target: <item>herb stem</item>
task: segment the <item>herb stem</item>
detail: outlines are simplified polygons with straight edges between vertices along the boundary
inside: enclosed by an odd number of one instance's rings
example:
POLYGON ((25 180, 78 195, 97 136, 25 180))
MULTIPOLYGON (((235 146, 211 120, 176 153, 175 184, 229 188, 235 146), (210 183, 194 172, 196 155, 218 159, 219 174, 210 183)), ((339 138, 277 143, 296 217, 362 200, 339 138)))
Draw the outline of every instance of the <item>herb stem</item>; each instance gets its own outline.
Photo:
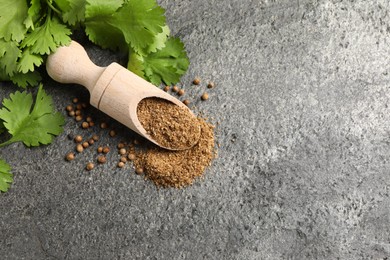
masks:
POLYGON ((14 142, 12 139, 11 137, 11 139, 5 142, 0 144, 0 148, 3 147, 4 147, 14 142))
POLYGON ((50 9, 57 13, 57 14, 61 14, 61 12, 56 8, 55 8, 49 0, 46 0, 47 5, 51 8, 50 9))

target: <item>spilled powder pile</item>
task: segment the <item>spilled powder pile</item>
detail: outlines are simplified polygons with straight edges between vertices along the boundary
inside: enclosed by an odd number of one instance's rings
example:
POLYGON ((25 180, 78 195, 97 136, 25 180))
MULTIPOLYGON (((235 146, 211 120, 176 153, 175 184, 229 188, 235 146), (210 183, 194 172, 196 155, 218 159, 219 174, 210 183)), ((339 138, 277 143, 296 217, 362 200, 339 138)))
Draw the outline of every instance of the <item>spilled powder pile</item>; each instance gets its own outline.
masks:
POLYGON ((179 151, 173 151, 167 150, 157 147, 143 151, 138 151, 134 163, 135 167, 138 168, 144 169, 147 178, 153 181, 157 186, 181 188, 192 184, 196 178, 202 176, 207 166, 209 166, 215 154, 214 145, 214 127, 201 118, 197 118, 201 131, 199 142, 193 147, 191 149, 179 151))
POLYGON ((159 144, 163 147, 173 149, 187 149, 197 143, 200 135, 200 129, 198 121, 187 109, 178 106, 166 100, 158 98, 145 98, 139 103, 137 109, 137 116, 143 127, 150 136, 159 144))

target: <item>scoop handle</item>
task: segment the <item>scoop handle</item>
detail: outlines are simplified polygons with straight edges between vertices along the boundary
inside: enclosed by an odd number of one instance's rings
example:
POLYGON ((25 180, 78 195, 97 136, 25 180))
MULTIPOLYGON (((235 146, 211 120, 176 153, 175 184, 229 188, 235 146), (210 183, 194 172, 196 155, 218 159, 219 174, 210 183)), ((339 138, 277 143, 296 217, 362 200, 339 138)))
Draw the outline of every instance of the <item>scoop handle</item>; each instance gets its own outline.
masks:
POLYGON ((79 43, 72 41, 70 45, 66 47, 62 47, 58 48, 56 52, 48 57, 46 64, 46 69, 50 77, 58 82, 63 83, 74 83, 79 84, 85 86, 91 93, 96 83, 106 68, 97 66, 89 59, 88 55, 83 47, 79 43))

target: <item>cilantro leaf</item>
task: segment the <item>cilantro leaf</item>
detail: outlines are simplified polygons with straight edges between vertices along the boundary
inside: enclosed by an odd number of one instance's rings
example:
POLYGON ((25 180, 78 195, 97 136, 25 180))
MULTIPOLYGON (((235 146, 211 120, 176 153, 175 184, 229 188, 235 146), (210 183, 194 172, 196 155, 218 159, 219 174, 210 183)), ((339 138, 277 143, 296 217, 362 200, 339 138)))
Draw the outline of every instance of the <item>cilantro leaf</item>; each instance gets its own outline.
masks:
POLYGON ((54 111, 53 104, 51 97, 47 95, 40 84, 34 106, 32 95, 25 92, 20 92, 18 91, 10 95, 10 99, 3 99, 3 107, 0 111, 0 119, 4 121, 4 126, 12 136, 12 138, 6 142, 0 145, 0 147, 12 143, 21 141, 27 146, 37 146, 41 144, 48 144, 52 142, 54 136, 58 135, 63 131, 62 126, 64 123, 64 117, 59 113, 54 111))
POLYGON ((25 48, 18 63, 18 71, 24 73, 26 73, 30 71, 34 71, 34 66, 39 66, 42 64, 43 60, 41 56, 31 53, 30 48, 25 48))
POLYGON ((109 48, 113 50, 120 49, 118 50, 127 51, 128 48, 126 42, 122 33, 119 29, 109 24, 108 22, 111 18, 113 13, 117 11, 123 4, 123 0, 88 0, 87 2, 85 16, 85 31, 89 39, 93 42, 99 45, 104 48, 109 48))
POLYGON ((70 25, 74 25, 78 22, 83 22, 85 17, 84 16, 85 12, 86 0, 57 0, 53 1, 56 2, 59 6, 62 12, 62 20, 70 25))
POLYGON ((31 0, 31 5, 28 9, 27 16, 23 23, 24 23, 27 29, 31 28, 32 29, 34 30, 34 24, 39 18, 39 13, 41 9, 41 7, 40 0, 31 0))
POLYGON ((4 79, 7 80, 11 80, 12 82, 20 87, 25 88, 28 86, 37 86, 38 84, 41 80, 42 79, 38 71, 36 71, 30 72, 32 71, 25 73, 20 73, 20 72, 15 74, 11 77, 8 79, 4 79))
POLYGON ((178 38, 169 38, 166 43, 164 48, 153 53, 148 54, 147 56, 143 56, 138 54, 134 54, 130 55, 129 59, 128 68, 135 71, 142 69, 144 73, 144 77, 157 86, 163 82, 167 85, 174 84, 180 80, 180 76, 184 74, 187 69, 189 65, 189 61, 187 56, 185 52, 184 45, 178 38), (139 67, 142 62, 143 69, 139 67))
POLYGON ((149 45, 153 43, 155 35, 162 32, 162 28, 165 24, 164 9, 157 5, 156 0, 138 0, 116 1, 112 0, 106 3, 103 8, 102 1, 96 0, 88 0, 88 4, 86 8, 86 31, 90 39, 98 44, 103 43, 105 47, 116 48, 121 46, 116 43, 116 39, 124 39, 135 51, 141 51, 149 45), (109 36, 114 36, 114 38, 107 37, 106 33, 109 33, 109 36), (110 28, 116 28, 115 32, 110 28), (119 8, 114 12, 115 8, 119 8))
POLYGON ((18 46, 16 42, 12 41, 5 41, 4 39, 0 39, 0 69, 4 69, 6 74, 10 76, 13 76, 17 70, 17 61, 21 54, 21 51, 18 46))
POLYGON ((144 60, 143 60, 142 56, 133 51, 129 55, 129 60, 127 66, 128 69, 137 75, 145 79, 147 79, 145 75, 144 70, 145 69, 143 65, 144 60))
POLYGON ((108 21, 108 23, 122 31, 124 37, 127 43, 136 51, 140 51, 153 41, 155 35, 162 32, 162 27, 165 26, 165 22, 164 9, 159 6, 158 5, 155 0, 128 0, 118 11, 114 13, 108 21))
POLYGON ((0 0, 0 7, 1 5, 0 14, 0 38, 4 38, 6 41, 10 41, 10 40, 18 42, 23 39, 27 30, 23 23, 27 14, 28 5, 27 7, 27 1, 23 0, 12 0, 14 1, 6 0, 0 0))
POLYGON ((38 27, 33 31, 29 34, 26 37, 22 42, 21 47, 23 48, 27 47, 31 47, 31 52, 37 54, 49 54, 55 51, 59 45, 65 45, 69 44, 71 40, 69 36, 72 32, 67 27, 59 22, 55 17, 51 18, 48 16, 44 24, 38 27))
POLYGON ((165 47, 165 44, 170 34, 170 30, 168 26, 166 25, 162 27, 162 32, 155 35, 153 41, 141 52, 139 53, 145 53, 156 52, 156 51, 165 47))
POLYGON ((11 169, 10 165, 5 162, 4 160, 0 159, 0 191, 5 192, 7 192, 10 186, 10 185, 13 181, 13 174, 9 171, 11 171, 11 169))

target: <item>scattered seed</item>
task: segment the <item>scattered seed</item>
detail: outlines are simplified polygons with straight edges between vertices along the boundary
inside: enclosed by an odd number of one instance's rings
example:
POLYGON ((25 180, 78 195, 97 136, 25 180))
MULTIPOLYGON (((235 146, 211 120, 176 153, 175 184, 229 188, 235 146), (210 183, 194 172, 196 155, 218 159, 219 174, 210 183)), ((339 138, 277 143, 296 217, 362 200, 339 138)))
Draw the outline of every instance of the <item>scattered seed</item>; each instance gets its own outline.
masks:
POLYGON ((144 170, 142 167, 137 167, 136 170, 136 174, 140 174, 138 175, 143 174, 144 170))
POLYGON ((109 153, 110 149, 109 147, 104 147, 102 151, 105 155, 106 154, 109 153))
POLYGON ((113 137, 116 135, 116 132, 113 130, 110 130, 109 134, 112 138, 113 137))
POLYGON ((76 117, 77 116, 81 115, 81 110, 76 110, 75 113, 76 117))
POLYGON ((75 120, 78 121, 78 122, 82 120, 82 116, 80 115, 79 115, 75 117, 75 120))
POLYGON ((125 148, 121 148, 119 151, 119 154, 123 155, 127 153, 126 149, 125 148))
POLYGON ((74 117, 75 115, 75 111, 71 110, 73 111, 69 111, 68 114, 69 116, 74 117))
POLYGON ((79 99, 78 101, 78 98, 73 98, 72 102, 74 103, 78 103, 79 99))
POLYGON ((190 103, 191 102, 187 99, 186 98, 183 102, 187 107, 190 103))
POLYGON ((124 163, 120 161, 120 163, 119 161, 117 165, 119 168, 123 168, 125 164, 126 163, 124 163))
POLYGON ((128 159, 132 161, 134 161, 136 157, 137 156, 133 153, 131 153, 128 155, 128 159))
POLYGON ((215 87, 215 83, 213 82, 209 82, 207 86, 207 88, 210 88, 208 89, 213 88, 215 87))
POLYGON ((82 128, 85 129, 87 129, 89 127, 89 123, 87 122, 83 122, 82 124, 82 128))
POLYGON ((119 148, 117 149, 121 149, 125 147, 125 144, 123 143, 119 143, 117 147, 119 148))
POLYGON ((76 107, 77 110, 81 110, 83 108, 81 104, 77 104, 76 107))
POLYGON ((80 144, 79 143, 76 147, 76 151, 79 153, 83 152, 84 149, 82 145, 80 144))
POLYGON ((86 108, 88 105, 88 104, 84 102, 81 104, 82 108, 86 108))
POLYGON ((89 143, 87 142, 83 142, 82 144, 83 148, 88 148, 89 147, 89 143))
POLYGON ((73 111, 73 106, 72 105, 68 105, 67 107, 66 105, 66 109, 68 112, 73 111))
POLYGON ((86 122, 91 122, 92 120, 93 119, 89 116, 87 117, 86 118, 86 122))
POLYGON ((102 164, 106 163, 106 157, 102 155, 98 156, 97 159, 98 163, 102 164))
POLYGON ((121 162, 126 163, 127 162, 127 158, 124 156, 123 155, 120 159, 121 162))
POLYGON ((93 145, 95 141, 93 140, 95 139, 91 138, 88 140, 89 145, 93 145))
POLYGON ((141 142, 137 139, 136 139, 133 141, 134 145, 139 145, 140 143, 141 142))
POLYGON ((82 142, 83 139, 81 135, 76 135, 78 136, 75 136, 74 140, 77 144, 78 143, 82 142))
POLYGON ((178 92, 179 90, 179 89, 176 85, 172 87, 172 92, 178 92))
POLYGON ((179 97, 180 96, 184 95, 185 91, 182 89, 181 88, 178 92, 179 97))
POLYGON ((71 152, 66 155, 66 159, 67 161, 71 161, 74 160, 75 156, 76 155, 72 152, 71 152))
POLYGON ((200 78, 196 77, 193 81, 194 86, 195 85, 199 85, 200 83, 200 78))
POLYGON ((95 134, 92 136, 92 138, 94 141, 98 141, 99 140, 99 136, 95 134))
POLYGON ((208 92, 207 94, 206 92, 202 94, 204 95, 201 96, 201 99, 205 101, 206 100, 209 98, 208 92))
POLYGON ((168 92, 170 90, 170 86, 165 86, 163 90, 166 92, 168 92))
POLYGON ((102 153, 103 151, 103 147, 99 146, 97 149, 98 154, 99 153, 102 153))
POLYGON ((90 122, 89 123, 89 127, 92 127, 96 124, 92 121, 90 122))
POLYGON ((94 164, 90 162, 88 164, 87 162, 86 168, 88 171, 92 170, 94 168, 94 164))

